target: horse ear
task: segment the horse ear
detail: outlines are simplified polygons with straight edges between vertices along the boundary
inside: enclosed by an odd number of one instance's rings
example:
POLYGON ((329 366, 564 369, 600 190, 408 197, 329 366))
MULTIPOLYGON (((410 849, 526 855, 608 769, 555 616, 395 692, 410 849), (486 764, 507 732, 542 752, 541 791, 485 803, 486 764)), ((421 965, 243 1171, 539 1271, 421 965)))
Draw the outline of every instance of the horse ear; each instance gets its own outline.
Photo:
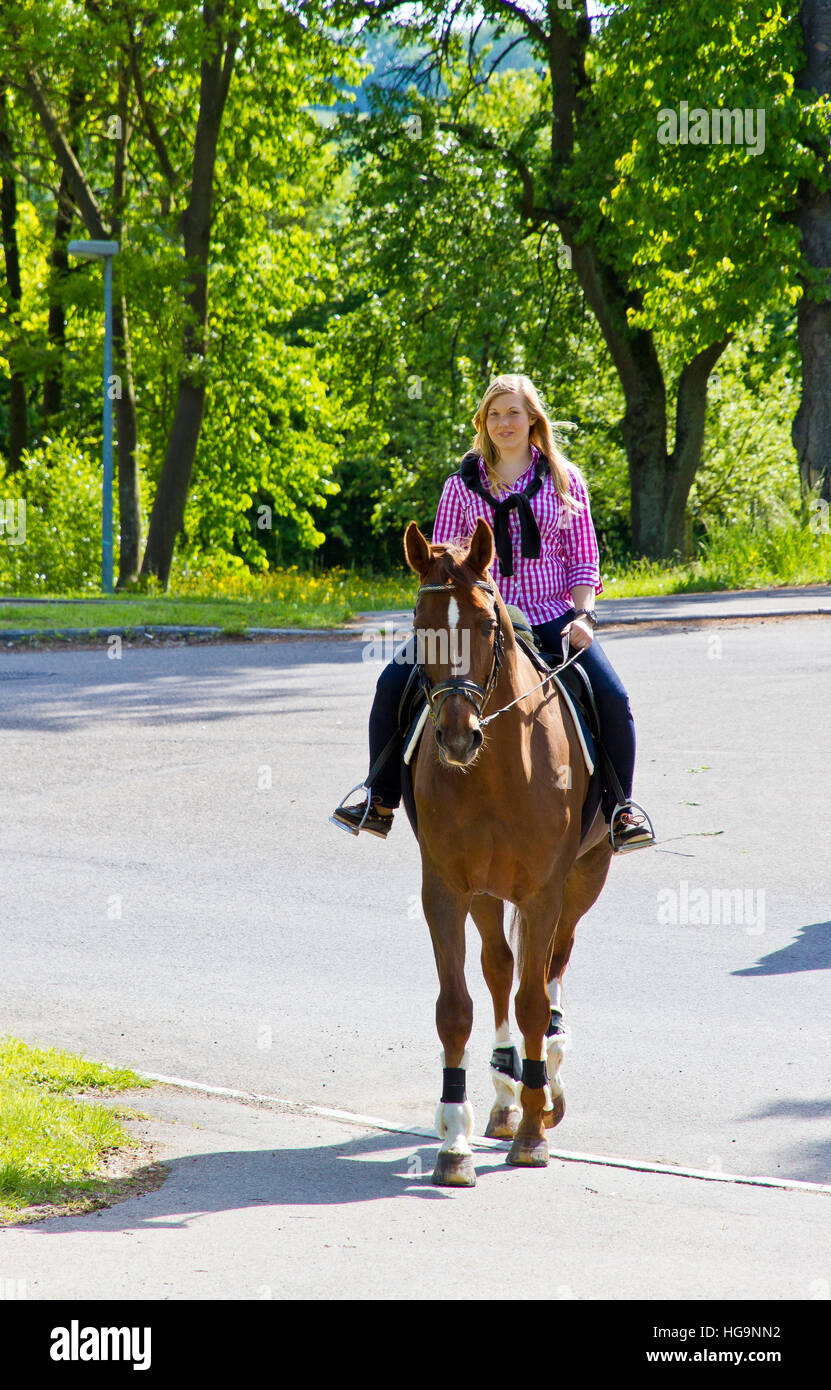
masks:
POLYGON ((467 561, 483 576, 493 563, 495 549, 493 531, 485 518, 479 517, 471 540, 467 561))
POLYGON ((405 533, 404 544, 405 557, 410 568, 421 577, 426 573, 431 561, 431 553, 430 546, 415 522, 410 522, 405 533))

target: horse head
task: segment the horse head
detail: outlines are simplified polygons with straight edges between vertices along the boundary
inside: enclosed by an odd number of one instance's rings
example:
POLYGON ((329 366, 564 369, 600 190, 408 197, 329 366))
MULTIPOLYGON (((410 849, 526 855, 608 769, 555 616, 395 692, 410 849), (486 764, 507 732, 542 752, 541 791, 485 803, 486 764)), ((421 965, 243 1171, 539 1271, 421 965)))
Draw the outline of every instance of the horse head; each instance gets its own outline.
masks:
POLYGON ((405 557, 420 581, 414 614, 417 663, 428 699, 440 759, 445 765, 463 768, 472 765, 484 740, 480 724, 486 704, 495 688, 503 658, 506 628, 511 626, 489 572, 494 556, 494 536, 488 523, 480 518, 467 550, 453 545, 431 545, 413 522, 405 532, 405 557))

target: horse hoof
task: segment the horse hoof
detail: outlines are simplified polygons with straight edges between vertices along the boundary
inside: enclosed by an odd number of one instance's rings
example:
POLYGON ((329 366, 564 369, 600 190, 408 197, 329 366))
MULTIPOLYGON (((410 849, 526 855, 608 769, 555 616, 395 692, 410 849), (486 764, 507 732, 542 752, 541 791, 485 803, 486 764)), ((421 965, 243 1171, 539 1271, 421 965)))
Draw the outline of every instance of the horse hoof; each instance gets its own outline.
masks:
POLYGON ((547 1167, 549 1163, 549 1151, 546 1139, 542 1138, 534 1141, 522 1140, 517 1136, 505 1160, 511 1166, 547 1167))
POLYGON ((561 1122, 565 1113, 565 1100, 563 1095, 553 1097, 553 1109, 543 1112, 543 1121, 545 1128, 549 1129, 554 1127, 561 1122))
POLYGON ((485 1138, 513 1139, 517 1131, 521 1117, 521 1109, 517 1107, 495 1107, 491 1111, 487 1127, 485 1131, 485 1138))
POLYGON ((476 1177, 472 1155, 440 1151, 437 1156, 437 1161, 431 1180, 433 1185, 457 1187, 472 1187, 476 1185, 476 1177))

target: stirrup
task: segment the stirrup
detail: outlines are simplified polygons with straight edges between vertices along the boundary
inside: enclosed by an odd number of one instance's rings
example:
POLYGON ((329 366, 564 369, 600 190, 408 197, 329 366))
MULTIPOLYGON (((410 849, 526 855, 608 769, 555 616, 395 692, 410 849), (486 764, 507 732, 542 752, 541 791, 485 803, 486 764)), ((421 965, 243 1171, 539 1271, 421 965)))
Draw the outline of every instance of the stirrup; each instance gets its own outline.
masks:
POLYGON ((356 828, 352 828, 341 821, 337 820, 334 813, 329 818, 330 823, 347 833, 358 835, 369 813, 372 802, 372 790, 366 783, 359 783, 348 792, 336 810, 346 809, 346 803, 353 794, 362 789, 366 792, 366 805, 362 819, 356 828))
POLYGON ((654 844, 655 840, 654 829, 649 815, 641 805, 630 799, 615 806, 610 822, 609 838, 614 853, 625 853, 654 844), (631 827, 624 827, 618 819, 621 813, 634 810, 641 813, 641 820, 631 827), (629 839, 623 838, 626 830, 630 831, 629 839))

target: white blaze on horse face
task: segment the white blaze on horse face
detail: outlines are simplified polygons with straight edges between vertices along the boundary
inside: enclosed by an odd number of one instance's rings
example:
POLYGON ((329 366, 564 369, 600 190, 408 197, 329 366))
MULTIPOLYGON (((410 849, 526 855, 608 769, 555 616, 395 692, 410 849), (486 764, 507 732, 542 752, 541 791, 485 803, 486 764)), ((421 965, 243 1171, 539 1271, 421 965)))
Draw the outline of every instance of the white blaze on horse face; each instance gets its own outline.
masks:
POLYGON ((458 602, 452 594, 449 599, 448 614, 449 644, 449 657, 454 675, 458 674, 461 663, 461 656, 458 641, 458 628, 460 615, 458 602))

